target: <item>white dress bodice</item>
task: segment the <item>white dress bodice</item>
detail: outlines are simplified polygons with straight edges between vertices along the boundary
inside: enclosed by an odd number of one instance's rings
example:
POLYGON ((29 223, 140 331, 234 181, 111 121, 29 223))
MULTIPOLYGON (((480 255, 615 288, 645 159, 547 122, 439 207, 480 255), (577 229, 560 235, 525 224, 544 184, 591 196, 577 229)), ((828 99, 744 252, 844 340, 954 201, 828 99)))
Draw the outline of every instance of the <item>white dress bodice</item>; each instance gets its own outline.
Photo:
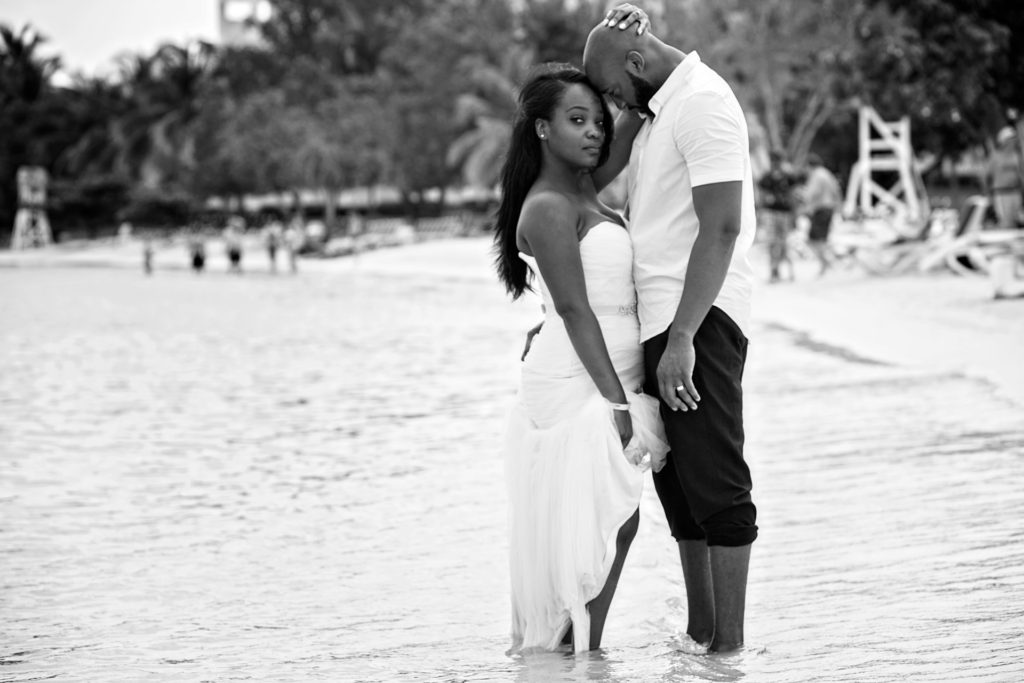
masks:
MULTIPOLYGON (((596 315, 629 316, 636 314, 636 294, 633 281, 632 268, 633 253, 631 241, 625 228, 611 221, 603 221, 590 228, 579 243, 580 253, 586 285, 588 300, 596 315)), ((551 295, 541 275, 534 257, 520 253, 520 257, 529 265, 544 305, 546 318, 557 317, 551 295)))

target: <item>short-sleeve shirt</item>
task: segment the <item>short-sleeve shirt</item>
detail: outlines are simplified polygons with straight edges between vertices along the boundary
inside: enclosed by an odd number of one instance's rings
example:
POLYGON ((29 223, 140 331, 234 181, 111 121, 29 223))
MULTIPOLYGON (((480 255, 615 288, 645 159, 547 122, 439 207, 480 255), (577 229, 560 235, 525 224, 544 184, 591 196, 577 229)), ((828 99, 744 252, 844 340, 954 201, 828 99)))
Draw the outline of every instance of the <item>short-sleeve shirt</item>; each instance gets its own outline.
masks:
POLYGON ((1015 149, 998 148, 992 153, 989 165, 989 174, 994 192, 1020 191, 1022 184, 1022 177, 1024 173, 1022 169, 1021 159, 1015 149))
POLYGON ((702 63, 696 52, 691 52, 676 68, 648 104, 655 117, 645 122, 634 140, 629 167, 629 230, 634 250, 634 278, 637 290, 642 342, 665 331, 673 321, 681 298, 689 260, 700 227, 693 205, 692 188, 703 185, 734 181, 742 182, 740 230, 725 280, 715 302, 747 335, 754 275, 748 256, 755 232, 754 196, 747 127, 743 112, 732 90, 718 74, 702 63))
POLYGON ((804 200, 809 211, 816 211, 822 209, 836 209, 842 202, 842 195, 840 187, 836 178, 829 170, 822 166, 817 166, 810 171, 804 193, 804 200))

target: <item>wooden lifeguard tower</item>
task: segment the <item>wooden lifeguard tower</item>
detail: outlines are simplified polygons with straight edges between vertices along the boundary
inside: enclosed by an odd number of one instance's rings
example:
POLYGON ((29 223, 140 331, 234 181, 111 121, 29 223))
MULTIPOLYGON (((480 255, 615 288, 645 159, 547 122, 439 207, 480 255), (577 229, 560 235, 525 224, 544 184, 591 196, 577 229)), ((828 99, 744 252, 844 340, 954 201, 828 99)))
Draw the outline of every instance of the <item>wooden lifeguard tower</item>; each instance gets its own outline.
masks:
POLYGON ((858 125, 859 157, 851 172, 844 205, 844 215, 849 217, 882 218, 891 223, 900 232, 917 232, 928 218, 929 210, 927 197, 911 144, 910 119, 905 116, 894 122, 885 122, 873 108, 866 106, 860 108, 858 125), (879 177, 886 175, 891 179, 895 173, 895 182, 886 186, 879 177))
POLYGON ((52 243, 52 234, 45 207, 48 181, 48 175, 44 167, 24 166, 19 168, 16 175, 18 188, 18 206, 11 241, 11 248, 15 250, 46 246, 52 243))

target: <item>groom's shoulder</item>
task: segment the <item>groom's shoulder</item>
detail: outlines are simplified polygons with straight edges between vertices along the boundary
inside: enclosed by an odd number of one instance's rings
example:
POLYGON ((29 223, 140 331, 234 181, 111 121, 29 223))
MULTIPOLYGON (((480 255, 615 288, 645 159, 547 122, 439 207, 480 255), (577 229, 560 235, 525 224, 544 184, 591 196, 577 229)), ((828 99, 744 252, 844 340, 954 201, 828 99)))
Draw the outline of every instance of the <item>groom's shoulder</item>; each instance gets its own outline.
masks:
POLYGON ((705 94, 733 95, 732 89, 728 82, 712 67, 698 59, 689 69, 684 79, 675 90, 673 99, 678 101, 705 94))
POLYGON ((693 114, 699 111, 708 111, 723 110, 730 111, 742 109, 732 88, 727 81, 711 68, 701 63, 684 92, 679 93, 676 99, 677 111, 679 115, 693 114))

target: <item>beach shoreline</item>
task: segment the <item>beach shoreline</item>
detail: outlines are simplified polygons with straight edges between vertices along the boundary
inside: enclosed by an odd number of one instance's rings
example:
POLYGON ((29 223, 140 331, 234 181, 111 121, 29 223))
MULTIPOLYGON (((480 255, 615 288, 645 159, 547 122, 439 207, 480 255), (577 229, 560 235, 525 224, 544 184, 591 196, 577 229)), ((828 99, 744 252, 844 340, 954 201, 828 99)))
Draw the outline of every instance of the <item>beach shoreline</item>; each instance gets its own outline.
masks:
MULTIPOLYGON (((817 277, 813 263, 797 263, 796 281, 771 284, 761 281, 755 287, 752 316, 754 324, 777 327, 823 349, 841 350, 883 364, 955 373, 987 381, 998 396, 1024 407, 1024 364, 1019 361, 1019 343, 1024 337, 1024 299, 995 300, 987 278, 961 276, 946 272, 875 277, 849 268, 817 277)), ((433 240, 400 247, 384 248, 338 258, 302 258, 299 273, 359 273, 378 276, 470 279, 498 286, 493 275, 490 237, 433 240)), ((142 241, 105 241, 16 252, 0 251, 0 268, 112 268, 137 269, 142 274, 142 241)), ((163 272, 189 270, 186 246, 172 241, 155 243, 154 278, 163 272)), ((251 240, 242 265, 247 274, 270 274, 267 252, 251 240)), ((209 240, 206 269, 208 273, 228 272, 227 256, 218 240, 209 240)), ((752 258, 756 273, 767 273, 766 257, 760 248, 753 249, 752 258)), ((282 258, 278 269, 285 270, 282 258)))

